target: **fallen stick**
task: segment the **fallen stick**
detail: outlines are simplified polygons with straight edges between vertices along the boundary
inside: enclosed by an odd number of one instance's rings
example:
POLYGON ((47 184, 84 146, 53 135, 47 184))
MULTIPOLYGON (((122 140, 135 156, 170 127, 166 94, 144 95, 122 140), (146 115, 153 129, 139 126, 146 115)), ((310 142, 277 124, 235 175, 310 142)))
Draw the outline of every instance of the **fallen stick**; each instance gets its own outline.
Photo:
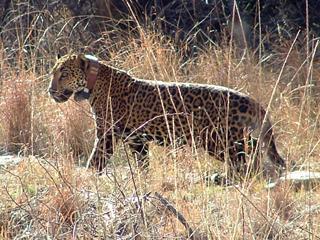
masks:
POLYGON ((192 240, 194 240, 194 236, 193 238, 194 233, 193 229, 190 226, 182 214, 176 210, 176 208, 166 199, 159 194, 160 193, 155 192, 155 195, 158 199, 165 207, 168 210, 172 213, 173 213, 173 215, 177 217, 177 218, 185 228, 186 229, 188 233, 188 237, 192 240))

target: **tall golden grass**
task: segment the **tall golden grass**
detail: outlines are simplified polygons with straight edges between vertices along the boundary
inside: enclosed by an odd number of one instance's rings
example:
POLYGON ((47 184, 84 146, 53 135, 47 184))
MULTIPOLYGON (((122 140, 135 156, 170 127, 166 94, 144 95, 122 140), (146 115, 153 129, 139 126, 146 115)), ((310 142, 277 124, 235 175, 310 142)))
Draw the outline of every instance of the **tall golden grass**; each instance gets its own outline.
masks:
MULTIPOLYGON (((0 147, 6 152, 20 155, 24 158, 18 165, 1 167, 0 204, 0 233, 2 238, 7 239, 18 237, 82 238, 115 238, 118 224, 132 222, 142 225, 138 233, 145 239, 171 238, 186 236, 182 226, 175 217, 144 207, 144 218, 136 212, 135 219, 118 211, 117 221, 106 222, 106 202, 113 201, 124 205, 125 199, 133 194, 142 194, 152 191, 162 192, 180 210, 199 235, 198 239, 315 239, 320 237, 319 218, 317 214, 319 203, 319 190, 295 192, 291 185, 281 185, 272 190, 263 189, 265 182, 261 179, 252 178, 237 186, 226 188, 210 185, 205 179, 206 175, 224 167, 202 151, 195 152, 186 146, 183 150, 151 145, 150 168, 148 173, 140 173, 135 167, 131 168, 132 157, 125 154, 127 146, 119 146, 113 158, 112 174, 107 176, 96 176, 93 172, 82 167, 89 155, 94 142, 94 125, 88 103, 77 103, 72 100, 63 104, 54 103, 47 94, 46 88, 50 80, 50 66, 54 64, 56 50, 45 52, 30 50, 28 59, 22 45, 15 52, 16 58, 9 57, 7 49, 1 48, 1 72, 3 77, 0 81, 0 147)), ((289 167, 291 162, 308 167, 314 165, 316 170, 320 154, 319 139, 319 98, 309 90, 309 79, 320 79, 320 68, 311 53, 307 56, 303 48, 297 48, 297 40, 292 39, 274 47, 275 54, 259 58, 250 50, 243 52, 227 41, 219 46, 209 46, 187 61, 182 51, 169 39, 156 31, 142 29, 133 37, 127 37, 114 44, 109 38, 99 39, 103 46, 93 53, 106 60, 109 64, 126 70, 136 77, 175 82, 189 82, 222 85, 234 88, 246 93, 260 101, 267 108, 273 122, 280 153, 287 159, 289 167), (103 49, 107 49, 109 58, 107 59, 103 49)), ((55 34, 51 32, 44 40, 41 34, 37 40, 45 41, 54 49, 55 34)), ((64 44, 68 32, 63 28, 61 39, 64 44)), ((82 52, 87 46, 73 48, 74 52, 82 52)), ((66 24, 73 20, 66 18, 62 22, 66 24)), ((80 46, 78 42, 70 46, 80 46)))

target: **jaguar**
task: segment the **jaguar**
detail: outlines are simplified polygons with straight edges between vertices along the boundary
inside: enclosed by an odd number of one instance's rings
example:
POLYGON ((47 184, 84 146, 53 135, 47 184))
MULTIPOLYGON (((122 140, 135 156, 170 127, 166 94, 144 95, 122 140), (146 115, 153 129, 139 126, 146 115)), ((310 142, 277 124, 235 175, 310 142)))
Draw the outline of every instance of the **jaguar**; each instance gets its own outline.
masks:
POLYGON ((241 163, 245 161, 248 142, 256 142, 252 149, 259 153, 258 146, 262 146, 268 157, 277 168, 285 168, 285 161, 279 154, 275 142, 272 125, 262 105, 248 95, 226 87, 213 85, 186 83, 175 83, 151 80, 145 80, 134 77, 124 71, 113 67, 91 55, 77 54, 69 54, 58 58, 52 70, 52 79, 48 91, 52 98, 58 103, 65 102, 73 95, 75 101, 88 100, 94 116, 96 129, 95 134, 96 138, 93 150, 88 161, 89 165, 99 172, 105 172, 108 162, 114 151, 114 144, 119 140, 124 140, 132 151, 139 166, 148 166, 149 143, 153 141, 160 145, 183 144, 204 148, 208 153, 221 161, 227 161, 229 165, 238 169, 241 163))

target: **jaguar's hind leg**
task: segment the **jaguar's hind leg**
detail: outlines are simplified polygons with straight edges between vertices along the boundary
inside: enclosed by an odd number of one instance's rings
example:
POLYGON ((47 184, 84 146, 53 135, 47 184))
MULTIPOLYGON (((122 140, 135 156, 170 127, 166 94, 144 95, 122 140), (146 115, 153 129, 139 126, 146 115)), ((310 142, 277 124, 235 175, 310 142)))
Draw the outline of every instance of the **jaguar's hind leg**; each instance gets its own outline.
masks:
POLYGON ((240 167, 240 171, 243 176, 247 174, 256 173, 260 172, 262 169, 262 165, 260 161, 261 158, 257 139, 252 137, 253 136, 248 136, 248 139, 245 139, 235 142, 237 158, 234 160, 238 162, 238 166, 240 167))

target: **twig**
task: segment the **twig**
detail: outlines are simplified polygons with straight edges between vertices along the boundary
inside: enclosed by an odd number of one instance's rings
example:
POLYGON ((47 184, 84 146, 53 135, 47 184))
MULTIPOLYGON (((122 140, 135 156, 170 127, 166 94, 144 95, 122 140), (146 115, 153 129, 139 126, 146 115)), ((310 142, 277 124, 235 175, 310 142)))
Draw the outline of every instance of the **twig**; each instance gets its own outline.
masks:
POLYGON ((129 155, 127 151, 126 146, 124 149, 126 156, 127 161, 130 171, 131 176, 133 183, 134 188, 136 196, 138 201, 137 202, 139 209, 138 209, 141 215, 142 220, 144 225, 146 226, 146 221, 144 215, 142 202, 140 201, 137 187, 135 180, 133 171, 132 166, 130 162, 129 155))
POLYGON ((193 230, 188 223, 182 214, 176 210, 176 208, 166 199, 159 194, 160 193, 155 192, 155 195, 158 199, 166 208, 168 210, 173 213, 185 228, 186 229, 188 233, 188 237, 192 240, 194 240, 194 232, 193 230))

